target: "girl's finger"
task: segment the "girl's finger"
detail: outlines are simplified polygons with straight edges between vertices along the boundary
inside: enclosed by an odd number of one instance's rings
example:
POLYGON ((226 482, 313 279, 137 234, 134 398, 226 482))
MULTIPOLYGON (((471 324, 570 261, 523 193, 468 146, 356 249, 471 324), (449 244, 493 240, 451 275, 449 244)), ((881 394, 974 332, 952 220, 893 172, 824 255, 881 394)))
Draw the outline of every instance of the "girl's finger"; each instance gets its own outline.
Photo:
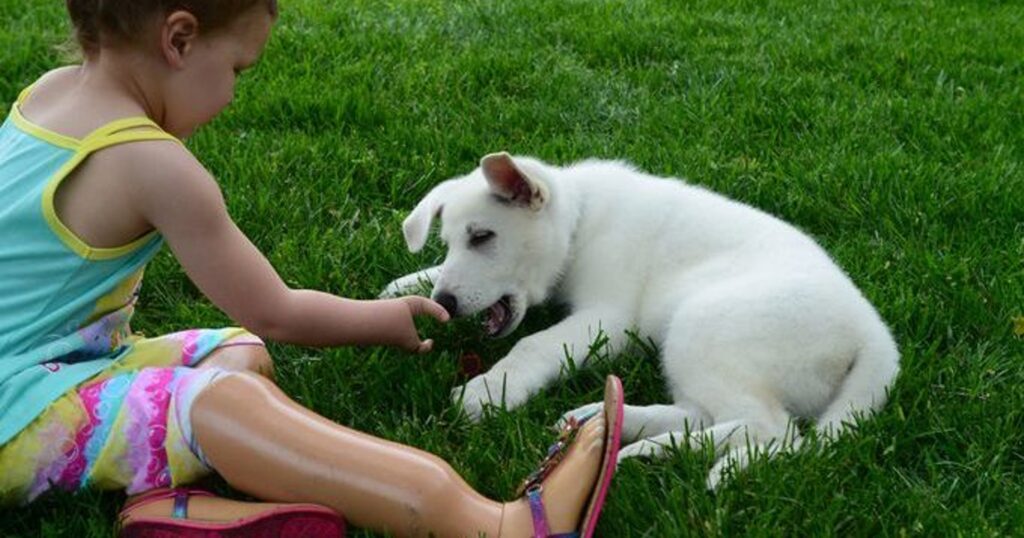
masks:
POLYGON ((438 303, 430 299, 416 296, 413 300, 413 315, 428 315, 441 322, 447 322, 450 318, 448 312, 438 303))

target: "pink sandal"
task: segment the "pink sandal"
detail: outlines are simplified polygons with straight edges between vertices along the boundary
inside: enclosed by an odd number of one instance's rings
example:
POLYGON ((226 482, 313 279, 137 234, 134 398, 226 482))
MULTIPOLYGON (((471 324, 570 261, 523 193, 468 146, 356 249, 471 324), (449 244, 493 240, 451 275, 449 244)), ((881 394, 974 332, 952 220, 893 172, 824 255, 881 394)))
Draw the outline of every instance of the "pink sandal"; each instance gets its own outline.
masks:
POLYGON ((598 414, 597 410, 585 417, 571 419, 562 430, 558 441, 549 448, 548 454, 538 470, 531 474, 520 488, 520 494, 526 494, 533 519, 534 538, 591 538, 596 527, 617 463, 617 456, 620 448, 624 409, 623 387, 620 379, 613 375, 609 375, 606 381, 604 404, 604 417, 607 422, 605 449, 601 464, 601 469, 592 495, 582 519, 580 529, 574 532, 557 534, 550 534, 548 528, 546 514, 541 495, 543 488, 543 481, 561 461, 567 448, 582 425, 598 414))
POLYGON ((211 493, 199 489, 176 488, 167 490, 158 490, 133 501, 122 510, 118 520, 123 521, 128 513, 139 507, 156 501, 174 498, 174 507, 170 517, 139 518, 120 526, 120 536, 126 538, 165 538, 169 536, 187 538, 292 538, 309 537, 344 538, 346 525, 343 518, 334 511, 322 506, 313 504, 293 504, 271 509, 233 522, 220 522, 187 520, 188 501, 191 496, 214 497, 211 493))

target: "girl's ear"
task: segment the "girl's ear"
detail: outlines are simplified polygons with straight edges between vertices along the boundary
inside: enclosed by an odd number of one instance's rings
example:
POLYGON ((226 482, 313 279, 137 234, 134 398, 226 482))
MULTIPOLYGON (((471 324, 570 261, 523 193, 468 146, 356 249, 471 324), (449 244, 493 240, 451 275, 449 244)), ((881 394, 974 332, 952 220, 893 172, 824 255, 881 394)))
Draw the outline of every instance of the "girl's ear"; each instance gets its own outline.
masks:
POLYGON ((186 58, 194 46, 199 36, 199 24, 194 15, 185 10, 179 10, 171 13, 163 22, 160 29, 161 49, 165 59, 171 66, 177 69, 184 67, 186 58))

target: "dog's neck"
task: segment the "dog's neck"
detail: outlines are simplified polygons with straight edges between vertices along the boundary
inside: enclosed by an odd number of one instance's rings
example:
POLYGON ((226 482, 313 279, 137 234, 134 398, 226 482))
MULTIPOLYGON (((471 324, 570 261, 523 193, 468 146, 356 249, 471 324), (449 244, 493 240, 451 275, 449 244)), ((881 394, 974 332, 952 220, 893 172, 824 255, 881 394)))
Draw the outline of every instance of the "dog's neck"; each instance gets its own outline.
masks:
POLYGON ((558 231, 564 235, 563 247, 558 258, 554 263, 555 268, 539 268, 554 275, 536 297, 531 297, 531 304, 538 304, 558 295, 564 277, 577 252, 577 232, 585 210, 586 198, 577 189, 576 183, 568 178, 559 178, 560 180, 552 197, 552 205, 551 210, 563 214, 568 226, 558 231))

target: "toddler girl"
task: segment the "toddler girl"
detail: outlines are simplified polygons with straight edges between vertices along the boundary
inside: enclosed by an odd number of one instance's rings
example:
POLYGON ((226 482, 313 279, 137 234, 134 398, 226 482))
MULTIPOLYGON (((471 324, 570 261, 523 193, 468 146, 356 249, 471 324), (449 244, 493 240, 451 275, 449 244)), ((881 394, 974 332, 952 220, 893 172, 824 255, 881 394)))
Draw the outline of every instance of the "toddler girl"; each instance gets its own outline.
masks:
POLYGON ((524 536, 593 529, 614 464, 621 414, 621 385, 609 379, 605 411, 569 432, 531 483, 526 497, 506 504, 490 500, 473 491, 444 461, 424 452, 347 429, 295 404, 274 385, 272 362, 260 338, 311 346, 390 345, 423 354, 433 343, 419 338, 413 319, 422 314, 446 321, 445 309, 421 296, 379 301, 354 301, 315 291, 290 289, 229 217, 218 184, 180 141, 217 115, 232 99, 237 76, 258 60, 278 14, 275 0, 66 0, 85 62, 49 72, 21 93, 0 130, 0 470, 0 501, 27 503, 51 487, 123 489, 134 497, 121 518, 126 535, 220 531, 224 535, 341 533, 340 513, 357 525, 401 536, 524 536), (166 242, 198 289, 243 328, 195 329, 152 338, 133 335, 129 327, 145 265, 166 242), (178 488, 212 471, 251 496, 286 504, 236 502, 178 488))

